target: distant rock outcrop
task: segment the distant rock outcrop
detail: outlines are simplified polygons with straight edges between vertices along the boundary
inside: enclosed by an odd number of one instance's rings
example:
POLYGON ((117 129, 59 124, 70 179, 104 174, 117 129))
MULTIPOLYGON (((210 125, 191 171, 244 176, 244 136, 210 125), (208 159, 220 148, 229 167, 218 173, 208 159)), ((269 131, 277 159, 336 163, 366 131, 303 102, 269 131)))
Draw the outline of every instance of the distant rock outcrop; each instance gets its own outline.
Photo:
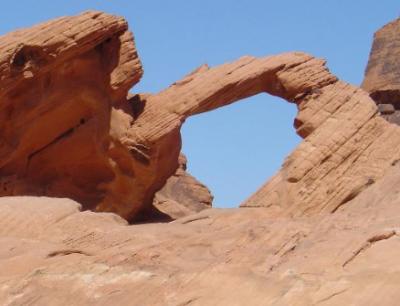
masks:
POLYGON ((373 43, 367 68, 366 67, 365 78, 361 87, 369 92, 378 105, 379 110, 382 116, 390 122, 400 125, 400 63, 399 59, 400 55, 400 18, 383 27, 375 33, 373 43))

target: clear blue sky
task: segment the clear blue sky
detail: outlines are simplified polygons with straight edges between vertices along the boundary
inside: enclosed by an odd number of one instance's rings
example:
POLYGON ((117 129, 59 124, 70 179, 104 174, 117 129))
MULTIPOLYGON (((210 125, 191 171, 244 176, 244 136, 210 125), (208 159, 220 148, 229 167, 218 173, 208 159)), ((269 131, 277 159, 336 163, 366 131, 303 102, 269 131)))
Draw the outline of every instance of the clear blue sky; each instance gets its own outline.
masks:
MULTIPOLYGON (((342 79, 354 84, 361 83, 370 48, 373 32, 383 25, 399 16, 400 2, 392 0, 318 0, 296 1, 281 0, 277 1, 261 0, 157 0, 112 0, 25 1, 3 1, 0 13, 0 34, 59 16, 75 14, 88 9, 100 10, 124 16, 128 21, 134 34, 145 72, 142 82, 132 90, 136 92, 157 92, 203 63, 215 65, 246 55, 262 56, 287 51, 300 50, 327 59, 329 68, 342 79)), ((215 205, 221 207, 236 206, 253 192, 279 168, 284 158, 300 141, 291 125, 296 112, 295 106, 284 101, 264 94, 218 110, 191 118, 185 124, 183 130, 183 150, 189 161, 189 171, 207 185, 215 196, 215 205)))

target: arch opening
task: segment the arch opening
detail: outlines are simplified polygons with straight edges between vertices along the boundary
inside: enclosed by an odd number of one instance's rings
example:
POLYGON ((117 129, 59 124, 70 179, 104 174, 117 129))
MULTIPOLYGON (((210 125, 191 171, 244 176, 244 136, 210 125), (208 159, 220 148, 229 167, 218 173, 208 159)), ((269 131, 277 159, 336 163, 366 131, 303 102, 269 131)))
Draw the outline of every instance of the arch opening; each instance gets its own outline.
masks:
POLYGON ((237 207, 255 192, 273 175, 279 170, 285 158, 301 141, 293 126, 293 121, 297 113, 297 106, 280 98, 266 94, 258 94, 235 103, 215 110, 188 118, 182 128, 182 150, 188 159, 187 169, 189 173, 209 188, 214 197, 213 207, 226 208, 237 207))

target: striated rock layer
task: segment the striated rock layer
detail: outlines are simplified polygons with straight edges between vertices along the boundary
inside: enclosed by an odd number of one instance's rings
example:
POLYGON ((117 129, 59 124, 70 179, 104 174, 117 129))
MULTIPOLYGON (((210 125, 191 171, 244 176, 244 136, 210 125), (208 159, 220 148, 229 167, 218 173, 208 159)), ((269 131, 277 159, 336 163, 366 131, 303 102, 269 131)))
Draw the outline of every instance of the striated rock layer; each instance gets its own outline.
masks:
POLYGON ((400 55, 400 18, 383 27, 375 33, 372 47, 368 63, 365 74, 365 78, 361 86, 367 91, 370 92, 371 96, 376 102, 382 116, 390 122, 400 124, 400 64, 398 59, 400 55))

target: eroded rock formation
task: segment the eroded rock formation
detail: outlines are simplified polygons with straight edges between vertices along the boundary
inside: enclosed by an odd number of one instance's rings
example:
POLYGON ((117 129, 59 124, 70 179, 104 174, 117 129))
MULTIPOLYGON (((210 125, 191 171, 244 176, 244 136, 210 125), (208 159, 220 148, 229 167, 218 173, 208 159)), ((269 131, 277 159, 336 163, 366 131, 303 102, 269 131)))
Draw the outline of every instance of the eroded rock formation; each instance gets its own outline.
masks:
POLYGON ((366 91, 370 92, 371 96, 376 102, 382 116, 390 122, 400 125, 400 63, 398 59, 400 55, 400 18, 383 27, 375 33, 372 47, 368 64, 366 69, 365 76, 362 86, 366 91))
POLYGON ((97 12, 89 12, 78 16, 61 18, 32 28, 11 33, 0 38, 0 75, 1 100, 0 158, 1 195, 11 195, 26 194, 70 197, 84 204, 85 208, 94 209, 98 206, 115 201, 128 206, 132 201, 128 189, 133 177, 133 171, 126 161, 127 150, 122 148, 110 127, 111 119, 120 112, 116 107, 125 101, 128 89, 139 80, 142 74, 142 69, 133 43, 132 34, 127 31, 127 24, 123 19, 97 12))
MULTIPOLYGON (((209 111, 262 92, 278 96, 296 104, 299 111, 295 121, 296 132, 305 139, 286 160, 282 168, 274 177, 243 205, 268 207, 271 212, 283 215, 309 215, 325 211, 333 212, 381 177, 400 157, 400 143, 399 128, 388 123, 379 116, 376 105, 367 92, 339 80, 328 71, 324 61, 303 53, 296 52, 261 58, 247 57, 213 68, 203 65, 184 78, 157 94, 136 94, 127 98, 128 89, 140 79, 142 71, 133 40, 123 19, 97 12, 91 12, 75 17, 66 17, 29 29, 10 34, 0 38, 1 53, 2 123, 0 152, 3 157, 0 167, 3 195, 40 195, 69 197, 81 203, 84 209, 114 212, 128 219, 134 218, 141 211, 151 208, 155 194, 177 170, 181 144, 180 127, 189 116, 209 111)), ((154 202, 161 204, 159 196, 154 202)))
POLYGON ((84 209, 115 212, 126 218, 134 216, 144 207, 150 207, 155 192, 162 187, 169 176, 173 175, 178 165, 178 157, 180 150, 180 138, 175 135, 167 135, 159 140, 159 144, 152 144, 150 139, 142 138, 140 130, 136 135, 127 135, 141 111, 141 106, 127 100, 128 90, 139 80, 143 73, 131 32, 127 31, 127 22, 121 18, 98 12, 88 12, 75 17, 64 17, 32 28, 11 33, 0 38, 1 135, 0 152, 2 157, 0 165, 0 195, 42 195, 71 198, 83 204, 84 209))

